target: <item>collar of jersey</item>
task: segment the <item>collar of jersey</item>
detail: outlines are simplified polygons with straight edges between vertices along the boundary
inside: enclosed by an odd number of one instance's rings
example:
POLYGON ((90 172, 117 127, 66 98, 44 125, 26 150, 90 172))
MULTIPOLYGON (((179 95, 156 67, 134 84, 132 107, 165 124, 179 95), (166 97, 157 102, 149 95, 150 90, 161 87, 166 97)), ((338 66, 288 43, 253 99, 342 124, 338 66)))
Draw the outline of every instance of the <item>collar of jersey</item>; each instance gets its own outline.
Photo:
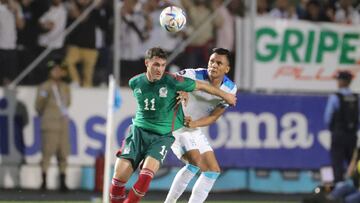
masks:
POLYGON ((146 83, 151 84, 156 84, 164 79, 165 75, 165 73, 164 73, 160 80, 155 81, 153 82, 149 81, 149 80, 146 75, 145 73, 145 79, 146 83))

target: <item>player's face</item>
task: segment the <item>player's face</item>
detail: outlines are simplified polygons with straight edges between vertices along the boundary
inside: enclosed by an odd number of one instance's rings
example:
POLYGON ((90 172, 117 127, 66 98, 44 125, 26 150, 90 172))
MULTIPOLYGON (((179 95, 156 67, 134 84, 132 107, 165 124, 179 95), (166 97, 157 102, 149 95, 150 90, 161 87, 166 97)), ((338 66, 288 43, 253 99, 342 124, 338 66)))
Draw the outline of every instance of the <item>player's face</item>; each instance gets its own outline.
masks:
POLYGON ((151 81, 160 80, 162 77, 164 73, 166 66, 166 60, 162 58, 157 57, 153 57, 153 58, 145 60, 145 64, 147 68, 147 75, 149 80, 151 81))
POLYGON ((229 72, 230 66, 229 68, 229 63, 226 56, 225 55, 221 55, 214 53, 210 56, 210 58, 208 62, 208 73, 211 78, 217 78, 222 77, 227 73, 229 72))

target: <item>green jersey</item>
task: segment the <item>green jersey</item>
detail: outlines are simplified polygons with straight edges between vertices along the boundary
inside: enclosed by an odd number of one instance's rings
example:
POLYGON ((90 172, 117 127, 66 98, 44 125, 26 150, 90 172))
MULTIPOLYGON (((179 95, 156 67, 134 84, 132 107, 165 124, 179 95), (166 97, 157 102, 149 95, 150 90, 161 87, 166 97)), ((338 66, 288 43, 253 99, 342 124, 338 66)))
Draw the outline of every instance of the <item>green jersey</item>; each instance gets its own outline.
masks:
POLYGON ((133 120, 133 124, 144 129, 164 135, 183 127, 183 121, 178 119, 183 119, 183 112, 181 105, 176 105, 177 101, 176 99, 177 95, 177 91, 183 91, 190 92, 194 90, 196 85, 195 81, 191 79, 173 75, 165 72, 164 75, 160 80, 154 82, 150 82, 147 78, 145 73, 133 77, 129 82, 129 85, 132 90, 137 102, 137 109, 135 117, 133 120), (181 113, 182 115, 176 115, 181 113))

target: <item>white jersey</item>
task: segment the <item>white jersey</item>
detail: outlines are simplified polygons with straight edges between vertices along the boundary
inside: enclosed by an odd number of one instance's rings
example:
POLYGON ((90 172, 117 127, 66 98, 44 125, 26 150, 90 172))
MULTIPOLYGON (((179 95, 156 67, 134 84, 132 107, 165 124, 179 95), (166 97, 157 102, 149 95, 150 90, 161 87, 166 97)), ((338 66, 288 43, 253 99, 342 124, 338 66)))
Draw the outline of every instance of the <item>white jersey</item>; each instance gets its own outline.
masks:
MULTIPOLYGON (((208 151, 212 151, 212 148, 209 143, 206 136, 202 131, 200 127, 191 129, 184 127, 173 132, 173 136, 175 137, 175 141, 171 147, 175 155, 180 159, 188 151, 197 149, 202 154, 208 151)), ((203 117, 210 115, 215 108, 219 106, 226 108, 230 105, 225 102, 225 101, 218 97, 201 91, 194 91, 189 94, 189 100, 187 106, 183 108, 186 116, 191 116, 193 121, 203 117)), ((193 79, 209 83, 208 73, 206 69, 184 69, 176 74, 193 79)), ((235 84, 227 77, 225 76, 222 83, 223 84, 219 87, 224 91, 232 94, 236 94, 237 88, 235 84)))
MULTIPOLYGON (((196 120, 203 117, 208 116, 216 107, 220 106, 226 108, 229 106, 222 98, 212 95, 202 91, 197 90, 189 93, 189 99, 188 103, 186 107, 183 106, 183 109, 186 116, 191 116, 192 120, 196 120)), ((207 69, 200 68, 198 69, 186 69, 179 72, 177 74, 185 77, 204 82, 209 83, 209 79, 207 69)), ((220 89, 224 91, 235 95, 237 90, 237 86, 229 78, 225 76, 221 85, 220 89)))

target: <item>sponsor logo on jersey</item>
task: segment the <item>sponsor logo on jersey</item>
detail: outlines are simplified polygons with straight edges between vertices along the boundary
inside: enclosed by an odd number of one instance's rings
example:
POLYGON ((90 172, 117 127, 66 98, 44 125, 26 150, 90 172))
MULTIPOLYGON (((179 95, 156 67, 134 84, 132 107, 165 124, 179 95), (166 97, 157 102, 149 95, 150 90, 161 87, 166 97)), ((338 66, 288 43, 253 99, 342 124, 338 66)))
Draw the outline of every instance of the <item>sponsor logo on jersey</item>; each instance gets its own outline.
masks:
POLYGON ((181 70, 179 73, 178 71, 179 75, 185 75, 186 74, 186 70, 181 70))
POLYGON ((159 89, 159 96, 162 97, 167 97, 167 95, 168 91, 166 87, 163 87, 159 89))

